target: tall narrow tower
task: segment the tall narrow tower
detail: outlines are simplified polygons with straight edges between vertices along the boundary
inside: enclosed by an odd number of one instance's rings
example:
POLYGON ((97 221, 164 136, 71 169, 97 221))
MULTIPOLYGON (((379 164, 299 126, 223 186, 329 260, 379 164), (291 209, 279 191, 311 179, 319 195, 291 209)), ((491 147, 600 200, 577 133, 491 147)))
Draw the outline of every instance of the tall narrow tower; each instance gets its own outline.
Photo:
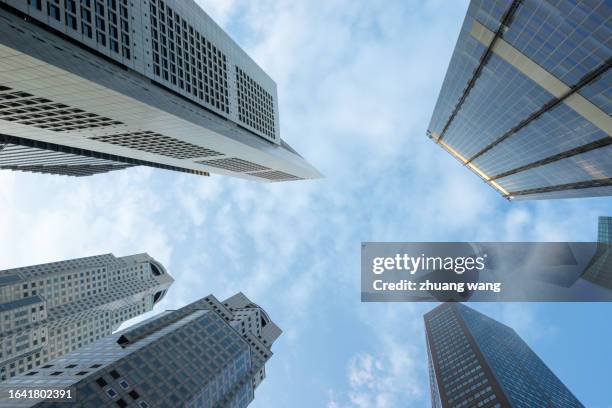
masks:
POLYGON ((173 281, 162 265, 147 254, 141 254, 117 258, 110 254, 102 255, 0 271, 0 379, 5 380, 22 372, 44 364, 51 359, 61 356, 112 333, 125 321, 148 311, 162 298, 173 281))
MULTIPOLYGON (((20 389, 34 385, 38 388, 70 390, 77 396, 72 407, 221 407, 244 408, 254 399, 254 390, 265 377, 265 363, 272 357, 271 346, 282 332, 270 319, 265 311, 239 292, 222 303, 211 295, 177 310, 168 311, 125 330, 105 337, 77 351, 52 360, 47 365, 16 377, 0 385, 0 390, 6 395, 6 389, 20 389)), ((12 406, 54 407, 54 401, 14 400, 12 406)))
POLYGON ((424 315, 427 341, 432 407, 437 408, 465 407, 498 408, 547 407, 564 408, 585 408, 571 392, 517 334, 514 330, 462 304, 446 302, 424 315))

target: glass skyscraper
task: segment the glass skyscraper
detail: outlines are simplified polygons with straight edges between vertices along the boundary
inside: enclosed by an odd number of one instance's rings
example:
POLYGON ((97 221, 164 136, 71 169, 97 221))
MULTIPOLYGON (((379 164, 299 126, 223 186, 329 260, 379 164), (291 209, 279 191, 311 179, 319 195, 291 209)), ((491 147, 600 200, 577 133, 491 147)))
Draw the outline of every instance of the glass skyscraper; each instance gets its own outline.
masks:
POLYGON ((573 0, 472 0, 465 19, 427 132, 429 137, 509 200, 612 196, 612 75, 609 70, 612 63, 612 4, 606 0, 581 1, 573 0))
POLYGON ((462 408, 466 407, 489 408, 532 408, 536 407, 557 408, 584 408, 584 406, 517 334, 514 330, 460 303, 445 303, 428 312, 424 317, 426 332, 432 405, 433 408, 462 408))
POLYGON ((604 287, 612 290, 612 217, 603 216, 599 217, 598 228, 598 238, 597 251, 593 259, 584 273, 583 278, 604 287))
POLYGON ((0 384, 0 391, 5 398, 0 400, 0 407, 9 406, 63 407, 67 403, 47 400, 8 400, 8 390, 28 388, 71 390, 76 397, 70 407, 132 407, 141 408, 164 407, 211 408, 245 408, 254 400, 254 391, 265 377, 265 363, 272 357, 271 346, 281 333, 280 328, 274 324, 263 309, 249 300, 245 295, 239 293, 220 303, 212 294, 175 311, 166 311, 155 317, 113 334, 0 384))
POLYGON ((116 258, 111 254, 100 255, 0 271, 0 381, 5 380, 93 342, 117 330, 122 323, 152 309, 165 295, 173 280, 162 265, 147 254, 140 254, 116 258))
POLYGON ((273 182, 317 178, 322 176, 281 138, 276 83, 192 0, 0 0, 0 169, 78 176, 86 176, 141 165, 201 175, 216 173, 262 182, 273 182))

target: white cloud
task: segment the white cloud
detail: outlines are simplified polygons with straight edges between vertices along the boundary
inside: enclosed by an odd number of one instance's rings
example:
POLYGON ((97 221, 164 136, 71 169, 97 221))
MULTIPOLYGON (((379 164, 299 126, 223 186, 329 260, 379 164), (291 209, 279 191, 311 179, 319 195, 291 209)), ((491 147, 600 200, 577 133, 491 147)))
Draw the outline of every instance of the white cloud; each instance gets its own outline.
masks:
POLYGON ((417 406, 422 404, 428 386, 427 379, 426 353, 423 348, 424 333, 422 315, 429 305, 380 303, 369 303, 358 306, 360 317, 367 329, 365 333, 373 340, 372 347, 369 351, 356 352, 348 361, 346 373, 346 388, 342 393, 335 389, 329 393, 328 406, 335 404, 338 408, 359 407, 373 407, 382 408, 402 406, 417 406))
POLYGON ((346 393, 346 401, 341 402, 342 396, 330 392, 328 407, 343 407, 347 406, 363 408, 389 408, 404 405, 409 401, 422 397, 423 391, 421 381, 414 382, 414 369, 417 364, 414 359, 420 357, 412 353, 410 345, 392 343, 388 342, 382 352, 375 356, 368 353, 358 353, 350 359, 347 368, 348 389, 346 393))
POLYGON ((502 322, 512 328, 528 343, 533 344, 547 338, 553 338, 560 333, 558 328, 551 323, 545 320, 537 314, 537 307, 529 303, 507 303, 501 305, 501 314, 499 318, 502 322))
POLYGON ((237 6, 238 2, 237 0, 196 0, 196 1, 216 23, 222 26, 226 25, 229 19, 235 11, 237 6))
POLYGON ((145 168, 138 168, 115 174, 101 175, 85 179, 6 172, 0 172, 0 184, 3 188, 0 203, 3 215, 0 222, 0 246, 3 252, 0 262, 0 268, 6 268, 78 257, 101 253, 113 252, 117 255, 142 252, 148 252, 162 262, 168 263, 172 252, 167 233, 161 225, 155 221, 155 215, 163 209, 164 204, 148 187, 151 171, 145 168))
MULTIPOLYGON (((423 406, 427 385, 422 316, 426 306, 358 304, 359 242, 369 240, 414 241, 460 239, 480 241, 594 239, 595 217, 609 209, 609 200, 584 200, 544 203, 508 203, 423 135, 454 43, 466 2, 428 1, 277 1, 199 0, 207 12, 224 27, 238 27, 241 43, 279 85, 281 135, 327 176, 325 180, 264 185, 217 176, 204 178, 141 168, 82 179, 0 172, 0 269, 106 252, 122 255, 146 251, 166 265, 177 280, 158 309, 178 307, 209 293, 222 297, 240 289, 267 309, 286 333, 278 342, 291 342, 296 364, 304 365, 314 356, 299 356, 313 324, 334 325, 336 319, 351 317, 358 320, 359 337, 368 338, 368 345, 353 349, 346 365, 346 380, 330 391, 327 408, 423 406), (336 299, 340 308, 327 315, 318 310, 308 313, 317 303, 329 303, 336 299)), ((524 334, 539 324, 530 307, 507 309, 506 320, 524 334)), ((287 390, 264 381, 254 405, 282 399, 287 390)), ((289 352, 273 359, 289 359, 289 352)))

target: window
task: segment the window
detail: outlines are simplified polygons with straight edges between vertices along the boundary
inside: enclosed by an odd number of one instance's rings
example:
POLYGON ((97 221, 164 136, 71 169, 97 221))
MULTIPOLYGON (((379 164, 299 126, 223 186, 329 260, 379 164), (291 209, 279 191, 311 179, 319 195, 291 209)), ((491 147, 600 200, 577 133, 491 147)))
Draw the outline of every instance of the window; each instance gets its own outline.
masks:
POLYGON ((228 72, 226 55, 210 41, 198 32, 169 7, 161 4, 159 8, 152 3, 150 8, 151 18, 152 49, 155 75, 159 78, 160 72, 164 82, 169 82, 183 94, 187 94, 190 98, 224 113, 229 113, 228 72))
POLYGON ((109 372, 111 373, 110 374, 113 379, 117 379, 121 376, 116 372, 118 371, 113 370, 109 372))
POLYGON ((106 389, 106 393, 111 399, 118 395, 117 394, 117 393, 113 388, 109 387, 110 388, 106 389))
MULTIPOLYGON (((55 103, 45 98, 38 98, 31 94, 23 92, 15 92, 10 94, 4 94, 0 95, 0 99, 4 99, 9 96, 13 99, 19 99, 13 102, 21 107, 18 109, 2 110, 0 114, 0 119, 59 132, 117 125, 123 123, 91 113, 59 103, 55 103)), ((24 297, 28 297, 28 292, 24 292, 24 297)), ((66 278, 62 277, 62 281, 66 278)))
POLYGON ((270 170, 269 168, 244 160, 237 158, 225 158, 223 159, 219 159, 199 161, 197 162, 210 166, 215 167, 237 172, 250 172, 264 170, 270 170))
POLYGON ((147 131, 135 132, 97 136, 91 137, 91 139, 103 142, 130 148, 179 159, 184 159, 215 156, 223 155, 213 150, 189 143, 167 136, 158 133, 147 131))
POLYGON ((60 371, 56 371, 54 372, 49 375, 56 376, 60 375, 64 372, 60 371))
POLYGON ((275 124, 274 101, 273 96, 241 69, 236 66, 236 77, 238 100, 238 117, 240 121, 256 131, 260 134, 271 138, 275 138, 275 124))
POLYGON ((128 405, 123 399, 119 399, 116 403, 117 406, 123 408, 127 407, 128 405))
POLYGON ((103 387, 107 385, 107 382, 101 377, 97 379, 96 382, 100 387, 103 387))

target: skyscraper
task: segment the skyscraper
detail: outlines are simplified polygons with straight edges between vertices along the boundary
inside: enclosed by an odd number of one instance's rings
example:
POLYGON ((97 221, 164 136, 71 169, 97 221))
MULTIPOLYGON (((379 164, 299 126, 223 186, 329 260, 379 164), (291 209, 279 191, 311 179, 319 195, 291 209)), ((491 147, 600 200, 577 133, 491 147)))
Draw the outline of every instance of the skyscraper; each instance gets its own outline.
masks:
POLYGON ((160 301, 173 281, 161 264, 146 254, 135 255, 117 258, 109 254, 0 271, 0 381, 41 365, 52 359, 70 352, 112 333, 125 321, 151 310, 156 303, 160 301))
MULTIPOLYGON (((254 398, 254 390, 265 377, 265 362, 272 357, 271 346, 282 332, 270 319, 264 310, 254 304, 241 292, 221 303, 212 295, 174 311, 168 311, 132 327, 111 335, 78 350, 51 361, 47 365, 14 378, 3 384, 4 388, 21 388, 34 384, 39 388, 49 387, 74 390, 77 397, 73 407, 231 407, 240 408, 248 406, 254 398)), ((14 401, 14 406, 55 407, 52 401, 14 401)))
POLYGON ((612 290, 612 217, 607 217, 603 216, 599 217, 598 228, 598 241, 596 253, 583 275, 583 278, 604 287, 612 290))
POLYGON ((428 312, 424 317, 426 332, 432 408, 465 407, 494 408, 529 408, 534 407, 585 408, 571 392, 517 334, 514 330, 462 304, 456 303, 445 303, 428 312))
POLYGON ((612 196, 612 96, 610 92, 612 55, 609 43, 612 33, 610 1, 542 0, 471 0, 427 133, 430 138, 508 199, 543 199, 600 196, 612 196))
POLYGON ((0 0, 0 168, 58 174, 84 176, 139 165, 150 166, 202 175, 212 172, 265 182, 318 178, 320 174, 280 138, 277 87, 273 80, 192 0, 114 0, 110 1, 0 0))
POLYGON ((598 242, 608 244, 612 244, 612 217, 606 216, 600 216, 598 223, 598 242))

